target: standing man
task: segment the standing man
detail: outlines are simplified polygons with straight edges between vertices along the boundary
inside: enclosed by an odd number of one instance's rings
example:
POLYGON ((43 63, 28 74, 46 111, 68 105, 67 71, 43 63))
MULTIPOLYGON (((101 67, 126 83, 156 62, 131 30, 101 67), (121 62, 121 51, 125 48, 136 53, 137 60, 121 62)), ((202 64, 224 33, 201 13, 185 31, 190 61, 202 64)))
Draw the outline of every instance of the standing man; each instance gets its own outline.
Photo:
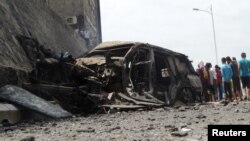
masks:
POLYGON ((217 79, 217 83, 218 93, 219 91, 218 96, 218 101, 222 100, 223 98, 223 92, 222 79, 221 68, 217 65, 216 64, 215 68, 217 79))
POLYGON ((250 95, 250 90, 249 92, 250 84, 250 74, 249 70, 250 68, 250 64, 249 60, 246 59, 246 53, 242 52, 244 53, 241 53, 241 57, 242 57, 240 61, 239 62, 239 68, 241 81, 243 86, 242 85, 243 89, 243 99, 247 100, 248 99, 249 101, 250 95))
MULTIPOLYGON (((233 75, 231 85, 232 89, 233 88, 232 94, 232 98, 233 100, 236 96, 236 94, 234 92, 234 82, 233 84, 234 78, 234 67, 233 67, 231 58, 228 56, 227 55, 226 60, 227 64, 230 65, 230 66, 232 70, 233 75)), ((238 71, 238 66, 237 69, 238 71)))
POLYGON ((235 57, 232 57, 231 68, 232 66, 233 75, 233 79, 232 77, 233 83, 233 89, 235 96, 236 101, 238 102, 241 98, 241 90, 240 79, 240 75, 238 67, 239 68, 237 61, 235 57))
POLYGON ((232 101, 232 95, 231 80, 233 75, 232 70, 230 65, 226 64, 226 59, 224 56, 222 59, 222 64, 221 68, 222 76, 224 84, 224 88, 225 98, 229 100, 230 101, 232 101))
POLYGON ((216 72, 212 69, 212 65, 211 63, 207 63, 206 65, 209 73, 209 100, 210 102, 214 102, 215 100, 215 95, 217 92, 217 87, 216 89, 217 83, 217 79, 216 72))
POLYGON ((201 101, 205 100, 203 101, 207 102, 208 100, 208 95, 209 79, 209 74, 205 66, 204 67, 204 62, 202 61, 200 61, 198 65, 197 73, 199 76, 202 83, 203 90, 202 91, 202 96, 201 101))

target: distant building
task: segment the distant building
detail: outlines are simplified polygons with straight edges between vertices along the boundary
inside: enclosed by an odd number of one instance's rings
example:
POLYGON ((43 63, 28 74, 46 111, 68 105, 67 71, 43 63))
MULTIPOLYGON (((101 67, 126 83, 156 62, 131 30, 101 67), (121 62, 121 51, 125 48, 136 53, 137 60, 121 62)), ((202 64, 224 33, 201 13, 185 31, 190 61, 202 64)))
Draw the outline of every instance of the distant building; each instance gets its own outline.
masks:
POLYGON ((86 42, 86 46, 89 48, 93 48, 94 47, 98 44, 102 42, 101 21, 100 8, 100 4, 99 0, 45 0, 49 7, 65 20, 69 26, 70 25, 82 38, 84 38, 86 42))

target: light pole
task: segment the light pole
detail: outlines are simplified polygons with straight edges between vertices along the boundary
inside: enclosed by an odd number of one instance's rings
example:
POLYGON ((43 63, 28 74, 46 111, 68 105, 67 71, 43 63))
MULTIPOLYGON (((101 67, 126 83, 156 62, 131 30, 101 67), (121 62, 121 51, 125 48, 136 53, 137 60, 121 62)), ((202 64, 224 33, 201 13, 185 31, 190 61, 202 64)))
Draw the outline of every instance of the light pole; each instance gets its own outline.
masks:
POLYGON ((211 15, 212 21, 213 30, 214 40, 215 50, 216 60, 217 66, 218 64, 218 58, 217 47, 216 40, 215 29, 214 22, 213 13, 212 6, 211 4, 210 11, 198 9, 199 8, 193 8, 194 11, 198 11, 205 12, 211 15))

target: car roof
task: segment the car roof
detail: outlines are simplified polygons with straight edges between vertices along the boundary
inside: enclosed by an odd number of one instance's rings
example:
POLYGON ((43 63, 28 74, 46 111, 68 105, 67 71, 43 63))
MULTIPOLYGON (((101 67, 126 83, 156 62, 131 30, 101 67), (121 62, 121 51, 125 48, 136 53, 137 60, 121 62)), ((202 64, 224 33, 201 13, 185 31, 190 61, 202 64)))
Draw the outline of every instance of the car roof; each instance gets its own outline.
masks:
POLYGON ((108 42, 104 42, 95 47, 94 49, 98 49, 96 50, 107 48, 115 48, 120 46, 133 45, 137 43, 138 43, 140 42, 125 41, 106 41, 108 42))
POLYGON ((113 48, 117 48, 127 46, 131 46, 135 45, 146 44, 150 45, 150 47, 157 51, 157 50, 163 53, 166 53, 174 55, 178 55, 187 56, 181 53, 176 52, 162 47, 146 43, 139 42, 127 41, 106 41, 108 42, 104 42, 95 47, 91 52, 95 50, 109 49, 113 48))

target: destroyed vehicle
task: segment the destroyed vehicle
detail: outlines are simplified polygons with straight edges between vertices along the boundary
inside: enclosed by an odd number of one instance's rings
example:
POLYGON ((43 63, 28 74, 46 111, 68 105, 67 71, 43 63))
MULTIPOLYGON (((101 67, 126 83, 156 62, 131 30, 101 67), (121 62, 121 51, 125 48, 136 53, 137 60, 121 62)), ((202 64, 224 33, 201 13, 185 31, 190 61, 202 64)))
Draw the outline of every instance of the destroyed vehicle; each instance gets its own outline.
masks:
POLYGON ((192 103, 200 96, 202 89, 200 80, 187 57, 183 54, 145 43, 123 42, 107 42, 101 44, 83 56, 75 60, 65 53, 61 53, 60 57, 56 57, 44 47, 40 45, 33 39, 20 37, 23 48, 27 48, 26 53, 34 65, 34 69, 28 73, 27 77, 20 86, 6 85, 0 88, 0 99, 4 104, 9 103, 23 110, 31 111, 51 118, 63 118, 70 117, 74 114, 83 114, 110 112, 114 109, 121 109, 125 110, 142 108, 148 109, 165 105, 172 105, 177 101, 181 101, 185 103, 192 103), (33 47, 39 51, 33 52, 33 47))
POLYGON ((187 56, 167 49, 146 43, 128 42, 105 42, 96 47, 82 57, 77 59, 76 65, 85 66, 95 71, 96 76, 102 83, 104 90, 109 93, 114 92, 122 95, 119 96, 127 99, 132 99, 152 103, 156 103, 165 105, 172 105, 175 101, 179 100, 185 103, 190 103, 199 98, 202 90, 202 86, 200 80, 187 56))

